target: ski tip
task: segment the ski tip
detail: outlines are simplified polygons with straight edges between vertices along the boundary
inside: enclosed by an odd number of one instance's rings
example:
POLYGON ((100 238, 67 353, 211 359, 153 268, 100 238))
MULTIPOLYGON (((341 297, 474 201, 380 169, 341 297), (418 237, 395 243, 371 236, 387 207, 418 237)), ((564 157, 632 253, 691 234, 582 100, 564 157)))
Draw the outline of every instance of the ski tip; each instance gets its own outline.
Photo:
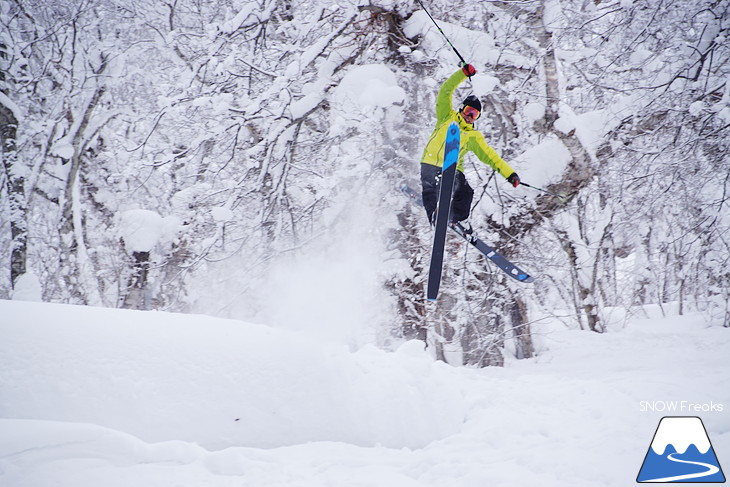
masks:
MULTIPOLYGON (((535 279, 525 272, 514 266, 509 273, 512 277, 521 282, 530 283, 535 279)), ((487 256, 491 258, 492 256, 488 254, 487 256)), ((496 254, 493 251, 492 254, 496 254)))
POLYGON ((436 297, 427 297, 427 300, 430 302, 436 302, 436 297))

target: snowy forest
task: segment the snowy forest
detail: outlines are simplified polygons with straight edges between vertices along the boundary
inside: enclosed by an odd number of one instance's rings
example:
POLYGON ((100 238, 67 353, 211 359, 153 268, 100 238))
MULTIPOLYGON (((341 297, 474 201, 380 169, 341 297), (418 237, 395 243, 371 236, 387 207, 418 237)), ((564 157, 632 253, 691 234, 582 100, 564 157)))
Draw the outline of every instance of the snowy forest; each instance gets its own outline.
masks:
POLYGON ((535 355, 531 333, 540 319, 557 317, 571 327, 597 333, 607 332, 613 316, 639 313, 642 305, 658 305, 667 313, 703 312, 713 324, 730 324, 730 0, 516 0, 461 2, 431 0, 423 3, 453 44, 479 73, 457 91, 454 102, 473 92, 485 107, 476 127, 525 182, 547 191, 512 186, 471 155, 464 171, 476 192, 470 221, 480 237, 535 276, 534 284, 515 283, 465 243, 450 239, 439 301, 427 303, 424 291, 432 234, 424 212, 399 192, 403 183, 417 188, 421 151, 435 124, 434 103, 440 84, 458 68, 459 59, 416 0, 344 0, 339 2, 274 0, 0 0, 0 134, 3 165, 0 175, 0 298, 201 314, 286 326, 293 322, 316 336, 337 336, 355 347, 370 342, 386 348, 411 337, 428 340, 437 357, 453 364, 488 366, 535 355))

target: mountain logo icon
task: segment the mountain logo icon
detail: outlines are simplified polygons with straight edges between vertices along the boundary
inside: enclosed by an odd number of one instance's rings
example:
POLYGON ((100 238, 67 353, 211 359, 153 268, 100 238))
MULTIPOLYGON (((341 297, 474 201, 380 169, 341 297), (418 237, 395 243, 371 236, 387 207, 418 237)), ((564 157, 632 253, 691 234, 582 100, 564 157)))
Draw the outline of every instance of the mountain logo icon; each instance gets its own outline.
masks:
POLYGON ((658 483, 681 482, 712 483, 724 483, 726 479, 710 441, 703 423, 699 417, 664 417, 660 421, 636 480, 639 483, 658 483))

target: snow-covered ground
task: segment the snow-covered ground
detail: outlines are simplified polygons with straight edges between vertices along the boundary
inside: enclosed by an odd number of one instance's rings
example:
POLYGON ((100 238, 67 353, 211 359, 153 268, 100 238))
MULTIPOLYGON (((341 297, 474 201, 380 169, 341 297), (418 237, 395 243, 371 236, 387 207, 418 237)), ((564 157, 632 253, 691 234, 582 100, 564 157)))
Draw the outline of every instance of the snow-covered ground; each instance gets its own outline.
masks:
POLYGON ((314 340, 300 332, 202 316, 116 310, 0 300, 0 483, 3 487, 320 486, 632 486, 661 416, 701 416, 721 465, 730 465, 730 329, 708 326, 700 315, 635 320, 605 335, 567 330, 553 323, 537 326, 542 352, 538 359, 509 362, 505 368, 456 368, 433 361, 417 342, 410 342, 389 353, 368 346, 354 353, 341 345, 314 340), (676 411, 650 411, 674 404, 676 411))

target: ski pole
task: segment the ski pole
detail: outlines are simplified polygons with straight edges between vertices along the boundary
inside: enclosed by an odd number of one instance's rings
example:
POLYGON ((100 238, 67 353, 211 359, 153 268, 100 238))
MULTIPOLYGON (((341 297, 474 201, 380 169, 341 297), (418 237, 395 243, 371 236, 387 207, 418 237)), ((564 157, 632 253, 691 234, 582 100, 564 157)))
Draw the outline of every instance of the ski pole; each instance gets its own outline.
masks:
POLYGON ((424 11, 442 35, 458 57, 463 65, 468 64, 455 47, 451 42, 435 20, 428 11, 424 5, 421 0, 417 0, 420 5, 424 11))
POLYGON ((528 187, 538 191, 540 191, 563 200, 564 196, 544 189, 542 188, 537 187, 524 182, 520 181, 520 185, 528 187))

